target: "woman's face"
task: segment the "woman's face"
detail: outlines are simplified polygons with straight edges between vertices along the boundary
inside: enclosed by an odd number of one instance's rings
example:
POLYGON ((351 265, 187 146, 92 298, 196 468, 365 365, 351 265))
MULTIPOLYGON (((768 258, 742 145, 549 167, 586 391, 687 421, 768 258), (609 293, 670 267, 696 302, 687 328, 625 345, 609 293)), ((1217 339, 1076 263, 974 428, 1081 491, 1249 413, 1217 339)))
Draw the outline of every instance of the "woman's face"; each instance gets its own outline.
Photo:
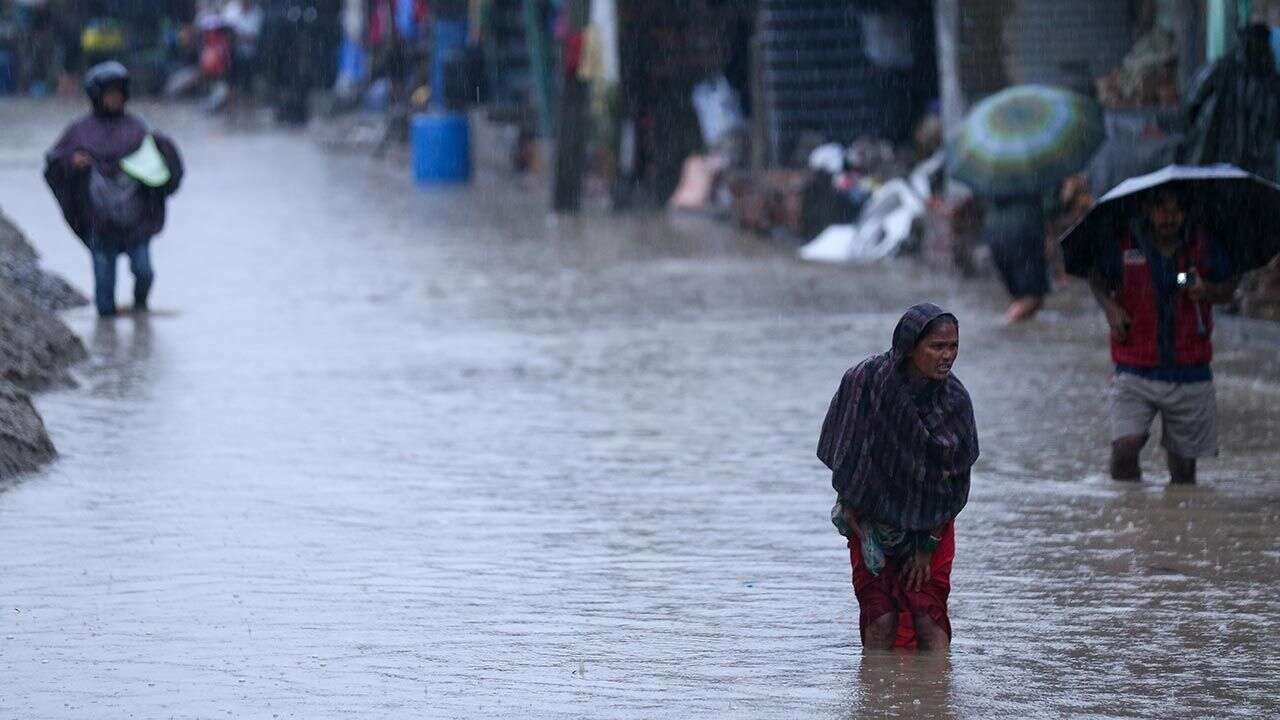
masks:
POLYGON ((958 327, 954 322, 943 321, 932 325, 926 334, 917 344, 910 358, 912 368, 920 375, 932 380, 945 380, 949 374, 958 354, 958 327))

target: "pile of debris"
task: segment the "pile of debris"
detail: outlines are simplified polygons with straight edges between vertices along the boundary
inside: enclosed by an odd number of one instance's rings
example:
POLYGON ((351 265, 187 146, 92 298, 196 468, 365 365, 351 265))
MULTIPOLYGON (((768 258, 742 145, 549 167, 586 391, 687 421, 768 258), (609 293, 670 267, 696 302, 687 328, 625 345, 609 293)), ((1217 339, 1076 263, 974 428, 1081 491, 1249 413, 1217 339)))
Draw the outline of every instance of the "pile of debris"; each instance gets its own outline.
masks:
MULTIPOLYGON (((939 125, 932 140, 918 136, 915 148, 900 149, 879 138, 863 137, 846 146, 816 137, 801 138, 789 167, 752 171, 748 167, 747 133, 739 126, 723 132, 704 154, 686 159, 680 183, 668 204, 672 209, 710 212, 731 218, 739 227, 757 233, 808 242, 799 252, 803 259, 826 262, 871 261, 918 249, 927 203, 940 179, 944 163, 939 125)), ((930 129, 922 125, 922 135, 930 129)))
POLYGON ((67 368, 87 357, 83 344, 57 316, 58 311, 88 303, 87 299, 62 279, 38 268, 38 255, 15 225, 0 213, 0 482, 34 469, 54 458, 55 450, 28 393, 71 382, 67 368))
POLYGON ((834 144, 819 146, 809 156, 810 169, 824 179, 828 178, 832 188, 848 209, 846 219, 834 219, 809 243, 799 250, 802 259, 823 262, 870 262, 919 249, 927 208, 944 168, 944 154, 938 149, 908 170, 892 145, 869 137, 854 142, 847 148, 834 144))

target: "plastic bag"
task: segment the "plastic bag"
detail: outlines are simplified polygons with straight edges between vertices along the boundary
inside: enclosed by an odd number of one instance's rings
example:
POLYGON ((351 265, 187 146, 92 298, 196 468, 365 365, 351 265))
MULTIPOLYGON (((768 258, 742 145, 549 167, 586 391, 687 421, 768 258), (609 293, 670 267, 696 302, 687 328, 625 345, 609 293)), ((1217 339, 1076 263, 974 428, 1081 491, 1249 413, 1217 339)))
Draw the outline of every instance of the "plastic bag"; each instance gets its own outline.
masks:
POLYGON ((95 226, 117 231, 128 231, 140 224, 145 208, 141 185, 126 173, 120 172, 114 177, 107 177, 94 167, 90 170, 88 187, 90 204, 92 210, 95 226))
POLYGON ((815 240, 800 248, 798 254, 802 259, 817 262, 874 262, 896 255, 912 243, 916 224, 925 214, 924 200, 908 183, 900 179, 894 179, 875 191, 862 209, 856 225, 833 225, 822 232, 815 240))
POLYGON ((745 119, 740 99, 728 82, 723 75, 693 86, 693 103, 704 141, 708 147, 714 146, 729 133, 745 125, 745 119))

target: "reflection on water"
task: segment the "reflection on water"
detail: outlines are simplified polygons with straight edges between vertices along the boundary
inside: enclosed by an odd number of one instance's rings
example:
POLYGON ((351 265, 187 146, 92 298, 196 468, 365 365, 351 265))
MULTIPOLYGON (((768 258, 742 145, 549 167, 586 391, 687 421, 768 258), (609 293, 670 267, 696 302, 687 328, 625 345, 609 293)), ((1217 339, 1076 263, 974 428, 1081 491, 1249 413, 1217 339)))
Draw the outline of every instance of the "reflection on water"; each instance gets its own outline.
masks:
MULTIPOLYGON (((688 218, 591 218, 555 225, 541 221, 545 192, 524 192, 505 176, 482 173, 476 190, 414 192, 399 171, 356 157, 323 157, 302 136, 225 132, 201 119, 153 108, 157 124, 179 134, 191 172, 153 255, 162 281, 154 299, 177 312, 97 323, 88 312, 69 319, 93 347, 82 387, 38 398, 63 457, 52 468, 0 496, 0 547, 21 549, 0 558, 0 717, 367 717, 844 718, 1277 717, 1280 661, 1270 629, 1280 612, 1280 485, 1280 384, 1272 351, 1223 343, 1218 371, 1224 458, 1205 464, 1200 488, 1167 488, 1156 464, 1143 485, 1117 487, 1105 478, 1105 325, 1082 295, 1058 294, 1044 319, 1024 328, 999 328, 999 291, 897 266, 856 269, 802 266, 783 248, 688 218), (958 530, 950 609, 955 638, 949 658, 860 654, 847 548, 829 524, 830 482, 813 455, 819 422, 843 370, 884 347, 903 308, 926 298, 958 313, 963 333, 958 371, 973 394, 984 450, 958 530)), ((39 152, 62 120, 21 103, 0 105, 0 115, 29 108, 0 146, 33 157, 32 171, 0 168, 5 200, 53 266, 87 287, 88 264, 37 181, 39 152)))
POLYGON ((951 720, 957 717, 954 710, 952 670, 952 661, 949 653, 912 653, 876 651, 863 654, 858 663, 856 698, 847 716, 851 720, 873 717, 918 717, 939 720, 951 720))
POLYGON ((152 319, 146 312, 110 318, 98 318, 94 323, 90 340, 91 360, 90 392, 100 397, 127 397, 141 393, 147 382, 148 362, 152 354, 153 336, 152 319))

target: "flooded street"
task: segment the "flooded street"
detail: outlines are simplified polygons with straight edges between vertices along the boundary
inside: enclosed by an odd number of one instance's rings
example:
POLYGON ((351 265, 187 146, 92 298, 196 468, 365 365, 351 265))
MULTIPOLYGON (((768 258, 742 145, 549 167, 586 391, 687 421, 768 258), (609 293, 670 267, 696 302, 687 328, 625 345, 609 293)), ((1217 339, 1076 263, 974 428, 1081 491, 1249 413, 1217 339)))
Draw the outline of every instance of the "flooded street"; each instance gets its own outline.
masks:
MULTIPOLYGON (((157 718, 490 717, 503 712, 531 718, 1179 718, 1280 716, 1280 655, 1274 629, 1280 615, 1280 363, 1274 346, 1246 343, 1228 326, 1220 333, 1217 369, 1223 458, 1204 464, 1200 487, 1168 488, 1163 460, 1148 449, 1142 486, 1116 485, 1106 476, 1108 360, 1103 319, 1078 291, 1054 296, 1043 318, 1015 330, 1000 328, 1001 290, 914 267, 833 268, 796 262, 789 247, 700 219, 598 215, 548 222, 545 187, 483 165, 472 189, 418 191, 399 168, 362 156, 324 154, 306 134, 236 131, 182 109, 138 108, 183 144, 189 175, 153 252, 158 276, 152 316, 98 322, 88 307, 67 317, 92 351, 76 386, 36 398, 62 457, 46 470, 0 490, 0 718, 157 718), (843 370, 885 347, 901 310, 926 298, 957 312, 962 326, 958 374, 972 391, 983 445, 969 506, 960 517, 950 610, 956 638, 949 657, 861 657, 847 549, 830 524, 830 476, 813 456, 819 425, 843 370)), ((0 203, 42 251, 46 266, 90 289, 90 263, 40 179, 40 156, 76 105, 0 103, 0 203)))

